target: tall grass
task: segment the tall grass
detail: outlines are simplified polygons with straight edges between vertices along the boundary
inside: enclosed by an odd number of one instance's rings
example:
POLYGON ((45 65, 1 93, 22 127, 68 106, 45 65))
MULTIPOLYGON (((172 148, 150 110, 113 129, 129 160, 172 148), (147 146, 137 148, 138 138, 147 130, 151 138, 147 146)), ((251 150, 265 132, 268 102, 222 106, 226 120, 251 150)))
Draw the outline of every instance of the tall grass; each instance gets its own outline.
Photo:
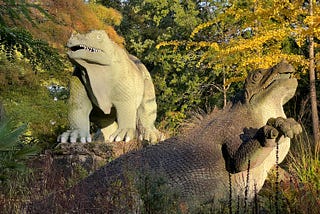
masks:
POLYGON ((292 140, 292 145, 290 151, 285 160, 285 163, 281 164, 280 171, 275 170, 269 173, 269 179, 259 194, 261 210, 263 210, 269 213, 277 213, 277 208, 279 213, 304 213, 309 214, 320 213, 320 164, 319 153, 318 155, 315 149, 317 145, 309 139, 311 139, 305 131, 303 134, 292 140), (277 187, 277 174, 281 176, 277 187), (283 167, 286 170, 282 170, 283 167))
POLYGON ((319 150, 317 150, 317 143, 311 141, 309 137, 305 134, 298 139, 292 147, 291 151, 288 156, 288 167, 289 171, 292 175, 292 187, 289 192, 285 192, 287 197, 292 199, 292 202, 295 207, 295 209, 299 209, 302 213, 320 213, 320 161, 319 150))

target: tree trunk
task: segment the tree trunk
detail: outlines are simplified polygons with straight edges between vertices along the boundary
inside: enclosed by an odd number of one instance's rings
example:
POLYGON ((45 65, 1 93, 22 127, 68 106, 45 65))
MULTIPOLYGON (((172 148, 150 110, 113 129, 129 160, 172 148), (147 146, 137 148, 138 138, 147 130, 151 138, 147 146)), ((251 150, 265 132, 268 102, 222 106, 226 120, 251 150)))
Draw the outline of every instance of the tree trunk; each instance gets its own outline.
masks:
POLYGON ((223 96, 224 104, 223 108, 225 108, 227 104, 227 89, 225 84, 226 82, 225 72, 225 68, 224 67, 223 74, 223 96))
MULTIPOLYGON (((309 40, 310 44, 309 45, 309 70, 310 88, 310 92, 312 116, 313 130, 313 134, 315 145, 315 153, 318 154, 320 149, 319 134, 319 123, 317 105, 316 88, 315 84, 316 78, 315 74, 314 49, 314 40, 313 35, 310 35, 309 40)), ((313 0, 310 0, 310 16, 313 16, 313 0)), ((309 26, 312 27, 314 26, 309 26)))

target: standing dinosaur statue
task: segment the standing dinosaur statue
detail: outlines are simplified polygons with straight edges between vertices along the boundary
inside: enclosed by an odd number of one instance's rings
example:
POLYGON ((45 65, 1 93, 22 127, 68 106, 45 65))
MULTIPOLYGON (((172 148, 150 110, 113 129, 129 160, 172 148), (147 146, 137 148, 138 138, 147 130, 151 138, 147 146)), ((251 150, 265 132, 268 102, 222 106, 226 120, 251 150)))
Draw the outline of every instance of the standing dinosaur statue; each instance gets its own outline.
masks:
POLYGON ((157 108, 154 87, 150 74, 146 68, 139 59, 127 53, 126 50, 114 43, 103 30, 95 30, 85 34, 73 34, 66 45, 69 48, 68 55, 75 68, 70 84, 69 112, 68 116, 70 124, 70 129, 58 137, 58 141, 65 142, 75 142, 79 140, 84 143, 92 141, 90 133, 90 120, 100 127, 104 136, 104 139, 112 141, 129 141, 136 136, 136 128, 138 127, 140 138, 148 141, 155 142, 161 138, 161 133, 155 128, 154 123, 156 119, 157 108))
POLYGON ((140 184, 151 178, 162 177, 170 193, 177 193, 179 203, 185 203, 189 208, 213 201, 220 201, 247 197, 249 201, 262 187, 269 171, 276 163, 283 161, 289 150, 291 138, 302 132, 301 126, 292 118, 287 119, 282 106, 294 96, 297 86, 297 80, 292 76, 294 69, 291 65, 284 61, 269 69, 261 69, 249 74, 246 80, 243 95, 241 99, 233 101, 229 106, 222 110, 215 110, 178 137, 173 137, 154 145, 123 155, 106 165, 65 192, 52 195, 48 198, 29 207, 33 214, 46 209, 52 211, 58 210, 66 212, 73 210, 85 213, 131 213, 135 212, 130 204, 126 206, 126 199, 130 198, 139 202, 142 198, 137 189, 140 184))

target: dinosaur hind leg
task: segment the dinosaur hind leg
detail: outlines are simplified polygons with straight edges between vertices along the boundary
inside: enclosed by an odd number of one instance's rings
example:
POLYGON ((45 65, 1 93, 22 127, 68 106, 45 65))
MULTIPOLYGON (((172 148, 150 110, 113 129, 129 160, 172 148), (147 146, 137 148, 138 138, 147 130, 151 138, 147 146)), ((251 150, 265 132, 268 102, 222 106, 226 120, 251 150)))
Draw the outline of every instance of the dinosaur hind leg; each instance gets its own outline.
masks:
POLYGON ((160 140, 163 140, 163 136, 161 132, 157 130, 155 126, 154 125, 156 118, 157 111, 157 107, 154 88, 152 81, 150 76, 150 78, 146 78, 144 82, 144 93, 142 101, 138 109, 138 122, 139 138, 142 140, 146 140, 152 143, 154 143, 160 140))

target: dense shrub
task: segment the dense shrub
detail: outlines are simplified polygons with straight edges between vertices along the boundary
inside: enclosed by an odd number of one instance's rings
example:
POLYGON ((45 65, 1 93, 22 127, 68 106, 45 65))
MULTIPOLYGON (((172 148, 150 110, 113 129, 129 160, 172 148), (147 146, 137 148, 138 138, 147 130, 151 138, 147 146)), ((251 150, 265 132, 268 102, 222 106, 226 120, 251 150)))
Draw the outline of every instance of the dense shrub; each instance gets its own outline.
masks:
MULTIPOLYGON (((30 142, 39 142, 44 143, 48 146, 53 146, 56 141, 56 137, 61 128, 65 128, 67 124, 67 106, 64 100, 55 100, 47 88, 55 82, 55 79, 51 77, 48 73, 37 73, 33 70, 31 65, 27 61, 18 59, 11 62, 7 60, 5 55, 0 53, 0 97, 3 102, 8 114, 17 124, 22 123, 29 123, 28 128, 24 136, 30 142)), ((67 83, 67 77, 65 81, 67 83)))

